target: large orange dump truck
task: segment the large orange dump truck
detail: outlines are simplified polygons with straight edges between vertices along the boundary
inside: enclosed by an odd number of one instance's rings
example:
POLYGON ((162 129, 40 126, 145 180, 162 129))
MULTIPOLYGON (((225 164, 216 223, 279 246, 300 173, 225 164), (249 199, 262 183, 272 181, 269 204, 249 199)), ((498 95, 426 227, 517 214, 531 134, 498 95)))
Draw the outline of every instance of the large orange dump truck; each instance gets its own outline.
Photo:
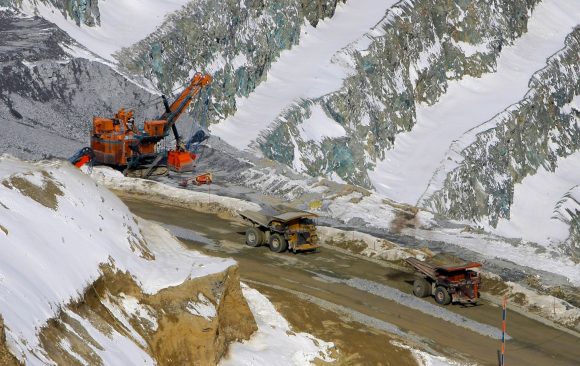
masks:
POLYGON ((253 247, 257 247, 267 243, 271 250, 278 253, 284 252, 288 249, 295 253, 301 251, 310 251, 319 248, 317 231, 313 219, 318 215, 303 211, 284 212, 273 216, 269 216, 256 212, 248 211, 244 211, 239 214, 252 225, 246 229, 246 244, 253 247))
POLYGON ((481 282, 480 275, 476 269, 482 266, 481 263, 471 262, 463 265, 453 266, 436 266, 419 260, 415 258, 409 258, 405 261, 421 274, 420 278, 415 279, 413 286, 413 292, 415 296, 420 297, 434 296, 436 302, 445 306, 451 302, 475 304, 479 298, 479 289, 481 282))

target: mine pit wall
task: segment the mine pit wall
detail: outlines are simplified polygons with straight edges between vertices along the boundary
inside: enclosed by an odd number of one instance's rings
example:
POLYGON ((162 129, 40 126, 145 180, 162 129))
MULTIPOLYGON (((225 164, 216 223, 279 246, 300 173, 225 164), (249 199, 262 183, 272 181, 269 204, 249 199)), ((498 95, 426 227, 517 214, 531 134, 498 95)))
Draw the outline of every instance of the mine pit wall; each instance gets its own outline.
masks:
POLYGON ((450 82, 467 76, 478 77, 495 71, 498 58, 502 50, 526 32, 529 18, 539 0, 501 0, 492 2, 484 0, 472 1, 414 0, 397 2, 374 29, 375 34, 368 48, 362 51, 353 50, 344 54, 354 62, 355 73, 346 78, 340 89, 322 97, 298 102, 280 115, 275 123, 261 135, 257 142, 264 156, 292 167, 297 157, 304 166, 304 172, 314 176, 336 174, 346 182, 369 189, 373 187, 366 171, 374 169, 376 162, 384 159, 385 150, 393 147, 398 134, 411 130, 416 122, 416 108, 421 103, 433 105, 446 93, 450 82), (347 135, 318 142, 304 139, 300 134, 302 123, 312 115, 313 107, 321 107, 326 115, 345 129, 347 135), (478 51, 473 53, 463 50, 462 45, 472 47, 478 51), (294 157, 298 149, 300 156, 294 157))
MULTIPOLYGON (((530 90, 522 100, 482 126, 487 128, 476 135, 473 142, 464 148, 461 154, 463 159, 457 168, 447 174, 442 188, 422 203, 434 211, 459 220, 472 220, 480 224, 496 227, 500 219, 510 219, 510 211, 514 198, 514 186, 528 176, 533 175, 541 168, 554 172, 558 165, 558 159, 569 156, 580 149, 580 119, 579 112, 569 104, 580 95, 580 91, 578 54, 580 50, 580 27, 576 27, 566 38, 565 47, 549 59, 546 67, 534 74, 530 82, 530 90)), ((574 223, 571 223, 570 236, 574 237, 574 223)), ((566 250, 574 250, 574 244, 566 250)))
MULTIPOLYGON (((81 300, 67 306, 39 332, 40 343, 47 357, 60 365, 80 365, 79 356, 92 365, 101 365, 105 363, 94 350, 103 348, 71 313, 82 318, 106 336, 116 332, 128 338, 147 353, 160 365, 215 365, 226 355, 230 344, 237 341, 248 340, 257 329, 254 318, 241 291, 237 266, 231 266, 222 272, 207 276, 188 280, 177 286, 164 289, 153 295, 145 294, 131 276, 106 266, 102 268, 102 276, 87 288, 81 300), (194 316, 187 308, 193 303, 199 303, 200 293, 215 307, 215 317, 194 316), (147 309, 148 316, 127 315, 121 306, 115 306, 119 300, 128 298, 137 301, 140 309, 147 309), (111 304, 125 314, 125 325, 111 310, 111 304), (152 317, 156 319, 157 326, 151 322, 152 317)), ((0 340, 0 364, 5 365, 18 365, 17 360, 7 352, 5 340, 3 336, 0 340)))
POLYGON ((321 19, 333 16, 337 6, 347 0, 266 0, 230 1, 200 0, 188 4, 178 11, 169 15, 161 26, 144 39, 129 47, 122 49, 115 55, 120 65, 129 73, 150 79, 165 94, 189 79, 190 70, 205 70, 212 73, 214 80, 212 84, 212 107, 208 111, 208 121, 216 122, 236 112, 236 97, 247 96, 264 80, 268 71, 283 50, 287 50, 298 43, 301 31, 306 22, 315 27, 321 19))

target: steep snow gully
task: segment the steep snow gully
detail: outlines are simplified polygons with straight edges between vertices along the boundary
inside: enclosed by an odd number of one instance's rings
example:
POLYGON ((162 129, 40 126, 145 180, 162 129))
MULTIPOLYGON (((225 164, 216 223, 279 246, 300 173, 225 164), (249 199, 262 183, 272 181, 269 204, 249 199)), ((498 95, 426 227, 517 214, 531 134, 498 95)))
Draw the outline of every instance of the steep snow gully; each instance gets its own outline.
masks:
POLYGON ((439 102, 432 106, 420 105, 417 110, 417 123, 411 131, 397 136, 394 148, 386 151, 385 159, 378 163, 374 171, 369 171, 370 178, 377 191, 396 201, 412 204, 416 204, 427 187, 432 176, 452 143, 470 129, 490 119, 510 105, 520 100, 528 90, 528 82, 534 73, 545 66, 546 59, 563 47, 566 35, 577 25, 580 18, 580 8, 576 0, 544 0, 536 7, 528 24, 528 31, 511 46, 504 49, 499 57, 496 72, 487 74, 480 78, 466 77, 461 80, 450 83, 447 93, 442 96, 439 102))
POLYGON ((302 30, 299 44, 291 49, 283 51, 268 73, 267 80, 259 85, 249 97, 237 99, 237 113, 211 128, 211 132, 239 149, 245 149, 259 136, 260 132, 268 128, 282 111, 301 98, 315 98, 338 89, 348 71, 342 66, 331 61, 333 56, 343 48, 357 41, 384 17, 387 9, 398 1, 392 0, 357 0, 338 5, 334 16, 330 19, 323 20, 314 28, 306 24, 302 30))

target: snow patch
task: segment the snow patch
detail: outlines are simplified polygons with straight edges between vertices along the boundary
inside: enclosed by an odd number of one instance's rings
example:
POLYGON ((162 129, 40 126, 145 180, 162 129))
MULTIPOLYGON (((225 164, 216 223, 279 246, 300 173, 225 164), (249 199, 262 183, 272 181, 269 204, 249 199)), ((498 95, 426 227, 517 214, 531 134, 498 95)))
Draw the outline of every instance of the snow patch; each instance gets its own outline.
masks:
POLYGON ((174 199, 184 204, 198 204, 201 202, 210 202, 221 206, 233 212, 248 210, 259 211, 261 207, 257 204, 238 199, 173 187, 162 183, 138 178, 125 177, 122 173, 107 167, 94 167, 91 177, 101 184, 113 189, 148 195, 157 195, 174 199))
POLYGON ((186 308, 192 315, 202 317, 207 320, 210 320, 216 317, 217 313, 215 305, 206 297, 202 293, 198 293, 198 302, 191 302, 193 301, 188 302, 186 308))
POLYGON ((389 261, 395 261, 412 257, 423 260, 434 255, 427 249, 421 250, 409 248, 405 248, 385 239, 378 238, 369 234, 363 233, 356 231, 349 231, 323 226, 317 226, 317 233, 321 243, 334 246, 342 247, 340 243, 354 244, 354 248, 348 249, 356 253, 360 250, 360 254, 370 257, 383 259, 389 261))
POLYGON ((132 339, 138 343, 142 347, 147 347, 147 343, 143 337, 138 333, 130 323, 129 320, 121 309, 116 304, 112 302, 110 297, 105 297, 101 302, 113 317, 123 325, 123 326, 128 332, 132 339))
POLYGON ((86 360, 72 349, 72 345, 68 339, 64 338, 60 340, 59 344, 62 349, 71 356, 82 365, 85 366, 89 366, 89 365, 86 360))
MULTIPOLYGON (((87 331, 89 336, 100 346, 96 346, 90 342, 86 345, 91 348, 93 352, 99 356, 105 365, 149 365, 153 366, 157 364, 147 353, 128 338, 119 333, 111 327, 109 332, 105 334, 88 320, 68 309, 64 312, 73 319, 79 322, 83 329, 87 331)), ((33 362, 29 363, 33 365, 37 363, 33 362)))
POLYGON ((153 315, 155 312, 153 309, 146 305, 140 304, 137 298, 132 297, 122 293, 115 299, 120 302, 120 305, 124 312, 131 317, 147 320, 149 327, 152 331, 156 331, 158 327, 158 323, 157 318, 153 315))
POLYGON ((397 341, 392 341, 391 343, 396 346, 406 349, 410 350, 413 355, 420 366, 475 366, 475 364, 463 364, 456 361, 453 361, 441 356, 435 356, 420 350, 416 349, 397 341))
POLYGON ((330 354, 334 347, 333 342, 326 342, 306 333, 296 333, 292 331, 289 324, 276 310, 270 301, 256 290, 242 283, 242 291, 254 316, 259 329, 250 340, 242 343, 235 343, 231 345, 228 357, 219 362, 221 366, 253 366, 257 365, 282 366, 308 366, 316 359, 326 362, 334 361, 330 354))
POLYGON ((521 183, 514 186, 513 202, 510 209, 510 219, 500 219, 496 229, 488 228, 489 230, 505 237, 520 238, 548 247, 555 247, 567 239, 569 234, 569 225, 560 219, 554 212, 559 202, 569 190, 580 182, 580 151, 565 158, 560 158, 557 162, 557 167, 554 173, 541 167, 536 174, 523 179, 521 183))
POLYGON ((298 128, 299 128, 300 135, 304 141, 312 141, 320 143, 327 138, 337 138, 346 136, 346 132, 342 125, 341 125, 329 117, 327 115, 319 104, 314 104, 311 109, 311 116, 300 124, 298 128))
POLYGON ((460 41, 452 41, 454 45, 460 49, 463 54, 467 57, 470 57, 478 53, 484 54, 488 52, 489 50, 489 45, 488 43, 484 43, 474 44, 466 42, 460 41))
MULTIPOLYGON (((551 295, 546 295, 540 294, 521 285, 513 282, 508 281, 504 283, 508 287, 506 291, 502 291, 502 295, 507 295, 509 300, 508 307, 514 307, 522 309, 527 313, 539 315, 542 318, 547 319, 564 326, 569 327, 573 327, 580 322, 580 309, 574 306, 566 301, 551 295), (519 301, 511 300, 517 297, 519 301)), ((484 275, 493 279, 501 281, 501 277, 485 271, 484 275)), ((539 275, 535 277, 539 280, 539 275)))

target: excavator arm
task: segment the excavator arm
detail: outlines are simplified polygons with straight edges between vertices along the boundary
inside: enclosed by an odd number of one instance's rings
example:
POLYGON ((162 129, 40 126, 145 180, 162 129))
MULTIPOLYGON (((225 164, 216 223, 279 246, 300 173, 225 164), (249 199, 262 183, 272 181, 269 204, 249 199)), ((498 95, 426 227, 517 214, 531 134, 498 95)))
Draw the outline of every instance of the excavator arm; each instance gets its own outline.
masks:
POLYGON ((174 102, 170 106, 166 97, 162 96, 165 109, 165 113, 158 119, 167 121, 163 134, 167 134, 169 129, 172 130, 178 146, 182 143, 176 127, 175 123, 190 104, 203 88, 211 83, 212 79, 211 75, 207 74, 196 73, 189 84, 181 93, 174 102))

